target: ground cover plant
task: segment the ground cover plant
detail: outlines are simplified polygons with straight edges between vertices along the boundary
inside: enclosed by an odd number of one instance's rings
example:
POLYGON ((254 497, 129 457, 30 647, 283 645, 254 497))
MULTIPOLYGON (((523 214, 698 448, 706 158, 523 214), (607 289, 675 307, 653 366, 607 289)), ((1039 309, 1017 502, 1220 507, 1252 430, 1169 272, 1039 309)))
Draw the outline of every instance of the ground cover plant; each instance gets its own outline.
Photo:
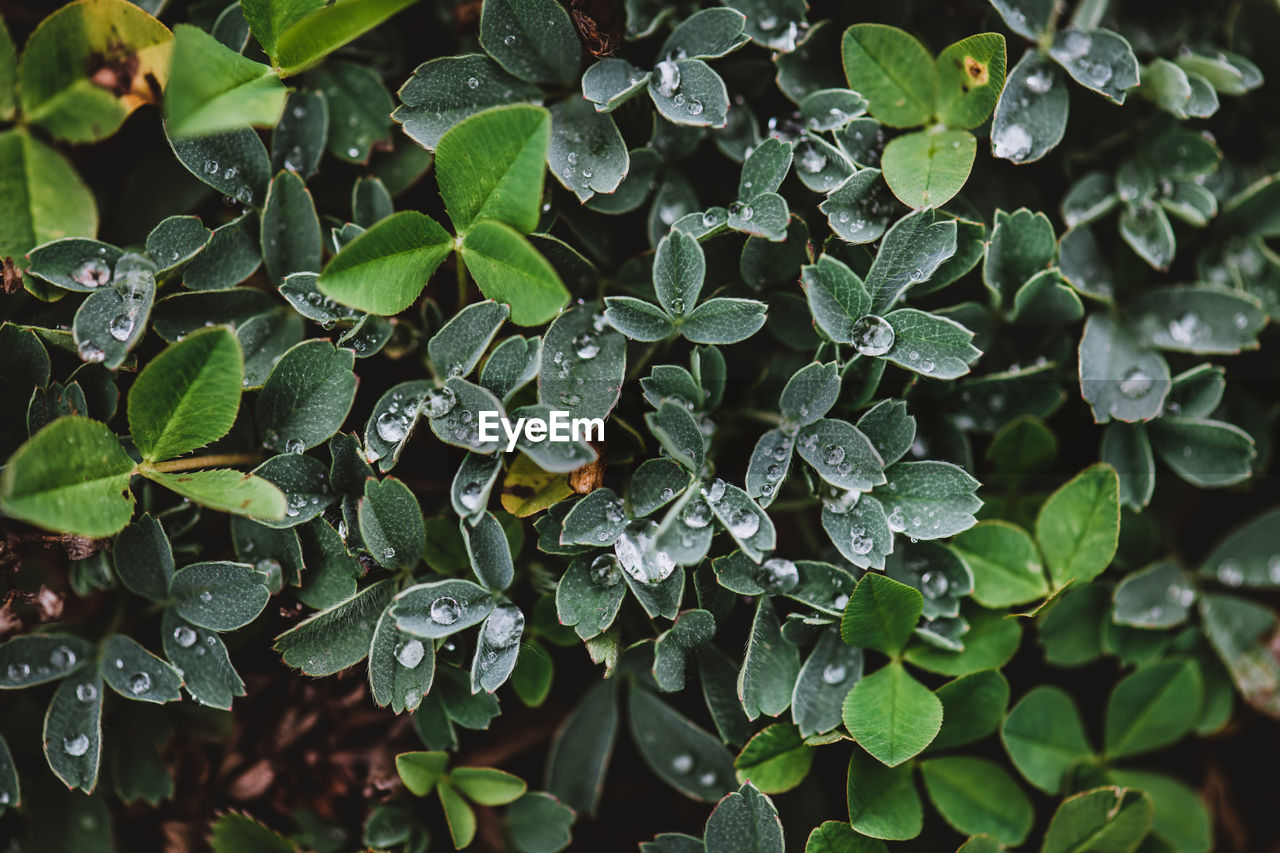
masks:
POLYGON ((13 850, 427 850, 870 853, 903 850, 1189 853, 1280 850, 1274 812, 1280 684, 1280 498, 1270 467, 1277 404, 1271 319, 1280 315, 1280 149, 1275 109, 1280 12, 1273 1, 983 0, 879 4, 794 0, 193 0, 82 0, 0 6, 0 836, 13 850), (554 441, 486 429, 493 415, 515 422, 601 420, 604 433, 554 441))

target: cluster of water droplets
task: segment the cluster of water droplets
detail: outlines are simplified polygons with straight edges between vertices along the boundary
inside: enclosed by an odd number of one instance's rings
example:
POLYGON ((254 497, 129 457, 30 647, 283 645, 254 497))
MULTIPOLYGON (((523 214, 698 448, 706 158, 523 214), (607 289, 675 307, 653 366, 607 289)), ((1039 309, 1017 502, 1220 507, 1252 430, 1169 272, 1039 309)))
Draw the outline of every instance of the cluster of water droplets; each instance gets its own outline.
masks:
POLYGON ((69 646, 59 645, 50 653, 47 663, 38 665, 33 669, 32 665, 25 661, 14 661, 9 664, 6 672, 9 681, 20 684, 30 678, 34 670, 37 677, 42 678, 52 673, 64 673, 74 667, 78 660, 76 653, 69 646))
MULTIPOLYGON (((220 176, 224 181, 235 182, 240 172, 239 168, 234 165, 224 165, 217 160, 210 158, 203 165, 203 173, 211 178, 220 176)), ((251 188, 246 184, 242 182, 234 189, 234 200, 245 206, 251 205, 254 200, 254 194, 251 188)))
POLYGON ((658 547, 655 540, 658 529, 658 523, 650 519, 637 519, 628 523, 614 545, 615 554, 622 568, 635 580, 642 583, 659 583, 671 575, 675 568, 675 562, 671 555, 658 547))
POLYGON ((416 421, 423 400, 398 390, 392 392, 387 407, 375 420, 375 430, 382 440, 393 445, 398 444, 406 438, 416 421))
POLYGON ((1130 399, 1137 400, 1147 395, 1154 385, 1154 379, 1143 368, 1136 366, 1126 371, 1119 381, 1117 387, 1121 394, 1130 399))
POLYGON ((793 561, 781 558, 770 558, 761 565, 756 576, 757 583, 766 590, 772 593, 784 593, 793 590, 798 584, 800 579, 797 566, 793 561))

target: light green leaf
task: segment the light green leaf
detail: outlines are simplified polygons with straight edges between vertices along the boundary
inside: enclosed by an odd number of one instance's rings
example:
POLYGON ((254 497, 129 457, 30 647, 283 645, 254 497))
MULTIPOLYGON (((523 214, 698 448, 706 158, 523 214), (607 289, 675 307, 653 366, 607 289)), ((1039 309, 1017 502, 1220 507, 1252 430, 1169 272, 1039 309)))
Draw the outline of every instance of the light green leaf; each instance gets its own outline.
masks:
POLYGON ((967 744, 984 738, 998 729, 1007 709, 1010 688, 1008 682, 998 670, 981 670, 948 682, 937 689, 936 693, 943 705, 943 727, 930 747, 935 750, 967 744))
POLYGON ((168 78, 174 37, 165 26, 137 6, 124 0, 82 0, 63 6, 43 21, 27 41, 17 72, 23 118, 72 143, 96 141, 114 133, 136 108, 155 101, 160 92, 152 90, 146 81, 152 79, 157 90, 163 88, 168 78), (93 74, 103 68, 129 68, 112 76, 112 84, 103 85, 93 74))
POLYGON ((488 298, 511 305, 511 321, 519 325, 540 325, 555 316, 568 302, 569 294, 552 265, 512 228, 498 221, 480 221, 465 234, 461 247, 461 256, 480 289, 488 298))
POLYGON ((888 767, 895 767, 923 751, 938 734, 942 721, 942 705, 936 695, 916 680, 895 660, 859 680, 845 700, 843 715, 846 727, 862 748, 888 767))
POLYGON ((924 124, 934 113, 938 82, 933 58, 918 40, 900 29, 878 24, 858 24, 845 31, 841 45, 844 68, 849 87, 867 99, 869 112, 883 123, 891 127, 909 127, 924 124))
POLYGON ((857 647, 874 649, 889 654, 894 654, 901 650, 911 636, 921 613, 923 598, 918 590, 879 574, 869 571, 857 585, 846 606, 841 623, 841 635, 845 643, 857 647))
POLYGON ((1120 525, 1118 478, 1114 469, 1105 464, 1097 464, 1085 470, 1054 492, 1042 506, 1036 520, 1035 534, 1048 567, 1053 586, 1060 587, 1071 581, 1084 582, 1092 580, 1109 565, 1117 547, 1120 525))
POLYGON ((228 469, 220 469, 167 473, 151 469, 143 469, 139 473, 196 503, 209 508, 268 521, 278 521, 285 518, 287 503, 285 494, 265 478, 228 469))
POLYGON ((1107 706, 1105 743, 1107 756, 1115 758, 1142 753, 1177 741, 1197 723, 1202 693, 1202 679, 1198 667, 1190 660, 1171 659, 1149 665, 1129 675, 1115 687, 1107 706))
MULTIPOLYGON (((316 63, 326 55, 375 27, 396 13, 412 4, 413 0, 338 0, 294 21, 276 34, 274 45, 268 50, 283 77, 292 75, 316 63)), ((289 2, 271 5, 314 7, 319 6, 308 0, 289 0, 289 2)))
POLYGON ((1000 608, 1031 602, 1044 597, 1050 592, 1039 553, 1033 540, 1022 528, 1004 521, 994 520, 982 522, 957 536, 950 546, 968 565, 974 576, 973 598, 988 608, 1000 608))
POLYGON ((983 759, 957 756, 928 760, 920 764, 921 775, 931 800, 948 823, 958 831, 967 835, 988 835, 1003 843, 1016 846, 1022 843, 1030 832, 1034 817, 1031 802, 1013 779, 999 766, 983 759))
POLYGON ((1066 799, 1053 816, 1045 836, 1042 853, 1133 853, 1146 836, 1152 823, 1153 809, 1151 798, 1140 792, 1112 786, 1083 792, 1066 799))
POLYGON ((172 71, 165 90, 164 111, 168 132, 174 138, 203 135, 249 125, 272 126, 280 119, 287 91, 275 73, 266 66, 253 61, 222 45, 212 36, 195 26, 184 24, 175 27, 172 71))
POLYGON ((240 400, 243 366, 239 345, 234 336, 224 328, 213 328, 195 333, 172 345, 149 362, 130 388, 128 412, 131 434, 145 462, 173 458, 210 443, 225 435, 234 423, 240 400))
POLYGON ((972 128, 984 122, 991 114, 1004 86, 1006 70, 1006 54, 1004 37, 995 33, 983 33, 960 40, 943 50, 936 62, 938 85, 937 115, 941 121, 951 128, 972 128))
POLYGON ((1009 713, 1001 728, 1001 739, 1014 765, 1031 784, 1049 794, 1058 794, 1074 765, 1090 759, 1092 752, 1079 713, 1069 694, 1056 687, 1041 685, 1024 695, 1009 713))
POLYGON ((123 528, 132 516, 134 499, 127 489, 134 465, 110 430, 103 424, 77 415, 58 419, 41 430, 9 458, 0 476, 0 509, 7 515, 48 529, 92 537, 108 536, 123 528))
POLYGON ((885 181, 898 199, 911 208, 936 208, 951 200, 960 190, 968 178, 976 153, 976 137, 964 130, 943 130, 938 132, 924 131, 896 137, 884 149, 881 166, 885 181))
POLYGON ((92 237, 97 232, 98 216, 94 196, 70 164, 56 151, 20 129, 0 133, 0 257, 18 257, 36 246, 70 236, 92 237))
POLYGON ((418 751, 398 754, 395 759, 397 772, 406 788, 416 796, 423 797, 430 793, 444 773, 449 757, 446 752, 428 752, 418 751))
POLYGON ((470 800, 480 805, 491 806, 507 805, 526 793, 527 785, 523 780, 512 774, 494 768, 480 767, 458 767, 449 772, 449 782, 470 800))
POLYGON ((922 829, 923 811, 921 802, 913 781, 913 770, 911 766, 888 767, 861 750, 855 749, 851 758, 847 779, 847 802, 851 826, 861 835, 888 840, 907 840, 917 837, 922 829))
POLYGON ((320 291, 340 303, 375 314, 392 315, 406 309, 418 298, 427 282, 452 248, 452 237, 430 217, 415 211, 401 211, 379 222, 342 248, 325 267, 318 281, 320 291))
POLYGON ((535 229, 539 217, 546 155, 550 140, 550 112, 537 106, 510 105, 489 110, 466 119, 453 127, 441 138, 436 151, 437 180, 450 218, 458 232, 468 232, 477 220, 494 220, 527 234, 535 229))

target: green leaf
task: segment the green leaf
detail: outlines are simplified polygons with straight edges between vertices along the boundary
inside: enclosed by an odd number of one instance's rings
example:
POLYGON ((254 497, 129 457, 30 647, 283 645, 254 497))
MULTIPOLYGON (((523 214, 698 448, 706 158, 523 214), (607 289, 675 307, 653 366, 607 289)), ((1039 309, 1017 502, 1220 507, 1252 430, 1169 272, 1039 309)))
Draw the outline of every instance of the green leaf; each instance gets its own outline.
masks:
POLYGON ((970 366, 982 353, 971 344, 973 333, 959 323, 948 318, 915 309, 903 308, 888 313, 883 319, 893 328, 893 346, 883 357, 887 360, 909 370, 937 379, 953 379, 968 373, 970 366))
POLYGON ((1159 662, 1140 669, 1123 679, 1114 689, 1107 707, 1105 744, 1107 756, 1115 758, 1142 753, 1177 741, 1196 724, 1202 691, 1202 681, 1198 667, 1192 661, 1174 659, 1159 662))
MULTIPOLYGON (((512 76, 485 54, 465 54, 456 56, 433 59, 417 67, 398 92, 402 104, 391 115, 394 120, 401 123, 406 134, 420 145, 428 149, 435 149, 444 133, 463 119, 489 108, 521 101, 540 102, 542 95, 538 87, 512 76)), ((591 74, 588 68, 583 81, 591 74)))
POLYGON ((202 562, 191 564, 174 574, 169 591, 175 611, 182 617, 193 624, 215 631, 231 631, 248 624, 263 610, 269 598, 264 577, 252 566, 243 563, 223 562, 202 562))
POLYGON ((203 135, 250 125, 273 126, 279 119, 285 102, 286 88, 269 67, 253 61, 222 45, 212 36, 195 26, 184 24, 175 27, 172 70, 165 90, 164 111, 168 131, 173 138, 203 135))
POLYGON ((182 266, 202 251, 210 243, 213 232, 204 226, 198 217, 177 215, 164 219, 153 228, 146 238, 146 255, 158 265, 157 274, 163 274, 182 266))
MULTIPOLYGON (((5 808, 21 806, 21 795, 18 776, 8 744, 4 739, 0 737, 0 791, 4 794, 5 808)), ((7 39, 7 34, 0 29, 0 39, 7 39)))
POLYGON ((936 695, 908 674, 900 663, 891 661, 880 669, 860 679, 845 700, 843 714, 846 727, 862 748, 888 767, 895 767, 923 751, 938 734, 942 721, 942 704, 936 695))
POLYGON ((1133 853, 1146 836, 1152 823, 1153 809, 1151 798, 1140 792, 1112 786, 1083 792, 1066 799, 1055 813, 1045 834, 1043 853, 1133 853))
POLYGON ((322 245, 320 228, 313 201, 301 178, 293 172, 281 171, 270 182, 261 221, 261 241, 263 264, 273 281, 278 285, 290 274, 300 272, 317 272, 321 265, 322 245))
POLYGON ((1162 460, 1182 478, 1202 488, 1216 488, 1241 482, 1251 476, 1256 453, 1254 440, 1251 435, 1235 425, 1208 419, 1168 417, 1153 425, 1151 432, 1152 445, 1162 460))
POLYGON ((130 388, 128 410, 131 435, 144 460, 153 461, 173 458, 217 440, 230 430, 239 407, 243 370, 243 362, 238 342, 226 328, 214 328, 192 334, 179 343, 173 344, 149 362, 130 388))
POLYGON ((997 306, 1012 307, 1015 294, 1028 280, 1051 265, 1056 253, 1054 230, 1047 216, 1042 213, 1034 213, 1024 207, 1010 213, 997 209, 995 216, 995 224, 984 262, 983 279, 997 306))
POLYGON ((498 591, 507 588, 513 580, 514 572, 511 550, 501 523, 491 513, 485 512, 474 525, 464 519, 459 522, 473 570, 479 580, 490 590, 498 591))
POLYGON ((287 528, 299 525, 322 513, 335 497, 330 493, 325 466, 314 458, 303 454, 285 453, 269 458, 251 473, 277 487, 286 495, 287 506, 283 517, 259 519, 259 522, 273 528, 287 528))
POLYGON ((298 452, 323 443, 339 429, 350 410, 356 392, 356 378, 352 370, 355 355, 349 350, 338 350, 328 340, 316 339, 297 344, 283 355, 273 368, 255 404, 255 416, 265 447, 288 452, 298 452))
POLYGON ((1106 314, 1092 314, 1087 321, 1080 345, 1079 373, 1082 396, 1092 406, 1095 420, 1101 424, 1113 418, 1129 422, 1152 419, 1162 411, 1164 400, 1170 389, 1169 368, 1162 356, 1138 343, 1131 331, 1106 314))
POLYGON ((437 146, 436 165, 439 188, 451 220, 459 233, 469 231, 478 220, 493 220, 526 234, 534 230, 539 218, 545 158, 550 139, 550 112, 537 106, 512 105, 489 110, 464 120, 445 133, 437 146))
POLYGON ((631 340, 646 342, 659 341, 675 333, 675 325, 665 312, 657 306, 639 299, 623 296, 605 297, 605 317, 610 325, 631 340))
POLYGON ((409 307, 417 299, 426 283, 452 248, 452 238, 430 217, 415 211, 401 211, 377 223, 339 251, 324 268, 318 283, 321 292, 342 304, 375 314, 393 315, 409 307))
POLYGON ((1035 535, 1045 559, 1053 586, 1060 587, 1071 581, 1089 582, 1108 566, 1116 551, 1120 526, 1118 478, 1114 469, 1105 464, 1098 464, 1086 469, 1051 495, 1042 506, 1036 520, 1035 535))
POLYGON ((976 524, 974 514, 982 504, 974 494, 978 486, 978 482, 958 466, 938 461, 900 462, 886 468, 887 483, 875 489, 873 495, 888 509, 889 528, 915 538, 929 540, 954 535, 976 524))
POLYGON ((210 240, 203 250, 182 268, 183 284, 193 290, 226 290, 241 282, 258 269, 261 262, 260 242, 258 238, 258 217, 250 211, 214 230, 210 240))
POLYGON ((735 780, 733 757, 718 739, 697 726, 647 690, 633 684, 629 697, 629 721, 636 746, 645 762, 658 777, 687 796, 700 801, 716 800, 730 790, 735 780))
POLYGON ((996 108, 991 130, 992 156, 1021 164, 1039 160, 1059 144, 1065 131, 1069 105, 1068 87, 1061 71, 1036 48, 1030 46, 1009 75, 996 108))
POLYGON ((566 718, 552 743, 547 763, 547 789, 580 814, 594 814, 602 789, 618 727, 617 679, 599 682, 588 690, 579 704, 566 718))
POLYGON ((869 838, 856 832, 849 824, 836 821, 825 821, 810 832, 803 853, 886 853, 887 848, 882 841, 869 838))
POLYGON ((1114 782, 1134 791, 1142 791, 1150 798, 1154 807, 1152 830, 1180 851, 1210 851, 1213 845, 1212 821, 1207 808, 1198 793, 1172 777, 1150 772, 1129 770, 1113 770, 1108 774, 1114 782))
POLYGON ((42 429, 9 458, 0 476, 0 509, 7 515, 49 529, 91 537, 108 536, 123 528, 132 516, 134 499, 127 489, 134 465, 110 430, 101 423, 77 416, 61 418, 42 429))
POLYGON ((129 525, 120 532, 113 545, 112 554, 117 574, 126 587, 154 602, 162 602, 167 598, 169 582, 174 573, 174 559, 169 541, 160 523, 152 515, 144 514, 141 518, 129 525))
POLYGON ((964 651, 944 650, 928 643, 916 642, 907 647, 904 656, 907 661, 926 670, 944 675, 955 677, 986 669, 1000 669, 1012 658, 1019 646, 1021 631, 1018 621, 981 608, 965 609, 962 615, 970 624, 970 630, 963 635, 964 651))
POLYGON ((626 368, 626 340, 622 335, 606 327, 596 305, 588 303, 570 308, 558 316, 547 330, 541 351, 538 378, 538 394, 540 402, 570 412, 572 417, 606 417, 618 400, 626 368))
POLYGON ((749 783, 764 793, 776 794, 790 790, 798 785, 807 775, 813 759, 813 749, 805 745, 799 730, 794 724, 776 723, 762 730, 751 739, 735 759, 738 781, 745 784, 749 783))
POLYGON ((681 335, 694 344, 726 345, 739 342, 755 334, 765 323, 766 304, 756 300, 719 297, 704 302, 679 320, 676 326, 681 335))
POLYGON ((792 716, 802 737, 828 732, 841 723, 844 698, 855 683, 863 676, 863 652, 842 643, 838 634, 832 629, 822 633, 797 677, 791 700, 792 716))
POLYGON ((286 664, 312 676, 330 675, 361 661, 369 652, 378 616, 395 593, 394 579, 384 579, 366 587, 347 599, 314 614, 276 637, 274 648, 281 653, 286 664))
POLYGON ((1203 561, 1199 573, 1205 577, 1216 578, 1226 585, 1265 589, 1280 586, 1280 561, 1273 558, 1280 549, 1280 508, 1273 508, 1254 517, 1235 529, 1224 538, 1203 561))
POLYGON ((395 760, 397 772, 406 788, 415 795, 421 797, 428 795, 434 788, 444 773, 449 755, 444 752, 419 752, 398 753, 395 760))
POLYGON ((936 61, 938 84, 937 114, 940 120, 951 128, 972 128, 984 122, 991 114, 1004 86, 1006 69, 1005 37, 995 33, 982 33, 959 41, 945 48, 936 61))
MULTIPOLYGON (((0 71, 0 119, 7 121, 11 120, 16 109, 17 101, 15 86, 16 79, 17 57, 16 47, 6 26, 0 20, 0 67, 4 70, 0 71)), ((11 798, 15 806, 19 802, 16 792, 11 798)), ((15 793, 17 781, 15 776, 13 783, 15 793)), ((7 746, 0 747, 7 755, 7 746)))
POLYGON ((225 645, 215 632, 187 623, 171 609, 166 609, 162 618, 161 635, 162 645, 166 658, 183 673, 183 685, 196 701, 206 706, 230 710, 235 696, 245 696, 245 686, 232 665, 225 645))
POLYGON ((296 90, 288 94, 286 108, 271 134, 272 154, 271 167, 273 172, 284 170, 295 172, 305 180, 313 176, 323 155, 329 132, 329 109, 326 97, 321 91, 296 90))
POLYGON ((65 634, 33 634, 14 637, 0 646, 0 689, 19 689, 59 679, 72 673, 78 665, 91 659, 94 649, 88 642, 76 636, 65 634))
POLYGON ((104 287, 94 292, 81 303, 72 324, 73 336, 80 358, 87 362, 100 363, 112 371, 121 366, 129 351, 135 347, 145 332, 156 289, 155 268, 151 261, 140 255, 129 254, 122 257, 116 265, 114 280, 111 287, 104 287))
POLYGON ((749 40, 742 31, 747 16, 735 9, 723 8, 709 8, 693 13, 678 24, 663 44, 659 54, 663 56, 675 55, 703 59, 718 58, 736 50, 749 40))
POLYGON ((969 175, 976 153, 976 138, 966 130, 942 130, 937 132, 923 131, 897 137, 888 144, 883 152, 882 165, 884 180, 897 198, 911 208, 936 208, 951 200, 963 187, 969 175))
POLYGON ((769 137, 753 148, 743 164, 738 187, 738 198, 743 201, 749 201, 757 195, 766 192, 776 192, 791 169, 793 154, 792 145, 776 137, 769 137))
POLYGON ((56 151, 19 128, 0 134, 0 257, 19 256, 36 246, 66 237, 95 235, 98 224, 97 206, 92 193, 69 163, 56 151))
POLYGON ((708 819, 705 829, 704 842, 707 853, 780 853, 784 850, 783 829, 775 807, 752 783, 746 782, 740 790, 729 794, 719 802, 708 819))
POLYGON ((169 142, 176 156, 185 168, 201 181, 224 195, 246 206, 263 204, 272 175, 270 158, 264 145, 256 132, 247 127, 208 135, 185 138, 169 138, 169 142))
POLYGON ((1112 619, 1115 624, 1141 628, 1170 628, 1185 622, 1196 596, 1191 577, 1173 561, 1165 560, 1129 574, 1115 590, 1112 619))
POLYGON ((748 718, 753 720, 763 714, 776 717, 789 707, 793 688, 800 670, 799 650, 783 639, 775 611, 769 596, 761 596, 758 601, 752 628, 738 680, 738 697, 748 718))
POLYGON ((231 851, 253 850, 257 853, 297 853, 299 848, 291 841, 245 814, 230 812, 221 815, 212 822, 209 840, 214 853, 227 853, 231 851))
POLYGON ((998 765, 982 759, 956 756, 929 760, 920 764, 921 774, 930 798, 948 824, 964 835, 988 835, 1003 843, 1016 846, 1022 843, 1030 832, 1034 817, 1031 802, 1012 778, 998 765))
POLYGON ((101 713, 103 697, 103 684, 99 665, 94 663, 79 670, 60 684, 54 694, 44 718, 42 739, 45 756, 55 775, 67 786, 89 792, 94 789, 98 776, 101 751, 101 713))
POLYGON ((866 276, 866 286, 872 297, 871 312, 881 314, 890 309, 909 288, 928 281, 945 261, 956 253, 957 224, 955 220, 941 218, 931 210, 919 210, 900 218, 885 234, 875 258, 866 276))
POLYGON ((878 24, 858 24, 845 31, 841 46, 845 74, 849 87, 867 99, 869 112, 884 124, 893 127, 909 127, 925 124, 934 113, 938 90, 938 80, 933 59, 927 50, 917 39, 900 29, 878 24))
POLYGON ((973 598, 988 608, 1000 608, 1031 602, 1045 597, 1050 592, 1039 553, 1033 539, 1021 528, 1005 521, 994 520, 982 522, 957 536, 951 544, 952 549, 962 558, 974 575, 973 598))
POLYGON ((911 766, 887 767, 861 750, 855 749, 851 758, 847 778, 847 802, 851 826, 861 835, 888 840, 909 840, 919 835, 922 827, 923 811, 918 793, 913 782, 911 766))
POLYGON ((1245 349, 1257 349, 1257 336, 1268 321, 1259 301, 1243 292, 1232 289, 1207 286, 1172 286, 1145 290, 1128 304, 1133 316, 1134 327, 1148 345, 1167 350, 1205 354, 1233 354, 1245 349))
POLYGON ((850 597, 841 622, 841 636, 848 645, 874 649, 891 655, 899 652, 910 638, 920 616, 923 598, 919 591, 882 575, 870 572, 861 579, 850 597))
POLYGON ((359 505, 359 526, 361 537, 366 547, 378 563, 391 569, 409 569, 419 564, 425 543, 425 530, 420 508, 414 495, 404 483, 393 477, 388 477, 380 482, 372 478, 365 481, 364 496, 359 505))
POLYGON ((598 571, 593 561, 584 557, 574 559, 558 583, 556 594, 557 613, 561 624, 573 627, 580 638, 587 639, 599 635, 612 624, 626 594, 626 587, 609 556, 605 555, 598 571))
POLYGON ((802 267, 801 280, 815 324, 831 339, 839 343, 854 344, 860 320, 871 311, 871 298, 861 280, 846 264, 824 253, 815 264, 802 267))
POLYGON ((396 595, 390 610, 399 629, 414 636, 433 639, 450 635, 483 621, 494 608, 494 599, 488 591, 472 582, 457 578, 413 585, 396 595))
POLYGON ((368 165, 374 146, 391 145, 389 113, 393 110, 393 101, 379 73, 369 66, 339 61, 330 61, 308 73, 308 84, 324 92, 330 113, 329 131, 327 146, 330 153, 339 160, 362 166, 368 165))
POLYGON ((437 790, 443 808, 451 839, 456 850, 467 847, 474 839, 476 831, 476 819, 474 811, 466 802, 443 778, 438 785, 437 790))
POLYGON ((389 704, 395 712, 415 710, 432 686, 435 669, 435 646, 398 631, 389 610, 385 610, 379 618, 369 650, 368 676, 373 697, 378 705, 384 707, 389 704))
POLYGON ((1138 62, 1127 40, 1115 32, 1102 28, 1083 30, 1067 28, 1056 35, 1049 53, 1077 82, 1118 104, 1124 104, 1127 90, 1139 85, 1138 62))
POLYGON ((574 193, 584 203, 598 193, 609 194, 616 191, 629 170, 629 155, 624 141, 612 117, 596 111, 589 100, 577 98, 570 98, 551 106, 552 133, 547 155, 551 172, 564 187, 574 193))
POLYGON ((724 80, 705 62, 699 59, 666 59, 658 64, 648 81, 648 92, 659 113, 672 124, 683 126, 724 128, 727 124, 730 101, 724 80))
POLYGON ((573 810, 549 794, 541 792, 530 792, 519 798, 506 809, 505 816, 507 827, 518 853, 552 853, 566 848, 571 843, 571 826, 576 816, 573 810))
POLYGON ((1014 765, 1031 784, 1049 794, 1058 794, 1074 765, 1090 759, 1092 752, 1079 713, 1069 694, 1056 687, 1041 685, 1024 695, 1009 713, 1001 728, 1001 739, 1014 765))
POLYGON ((494 768, 480 767, 458 767, 449 772, 449 782, 469 799, 478 804, 488 806, 505 805, 514 801, 527 791, 527 784, 517 776, 494 768))
POLYGON ((1155 270, 1166 271, 1173 260, 1176 249, 1175 234, 1163 208, 1158 206, 1146 207, 1127 207, 1119 219, 1120 235, 1133 251, 1155 270))
POLYGON ((169 473, 144 468, 139 473, 196 503, 216 510, 253 517, 264 521, 281 520, 286 515, 287 500, 285 494, 265 478, 229 469, 217 469, 169 473))
POLYGON ((480 44, 503 68, 520 79, 533 83, 549 83, 567 87, 575 82, 581 58, 581 45, 567 11, 554 0, 489 0, 482 9, 479 30, 480 44))
POLYGON ((164 703, 179 700, 182 675, 169 664, 152 654, 131 638, 120 634, 112 634, 103 641, 101 648, 102 677, 112 689, 125 698, 137 701, 164 703))
POLYGON ((27 41, 18 70, 18 87, 24 119, 63 139, 74 142, 92 142, 113 134, 133 111, 144 104, 154 102, 168 79, 173 36, 167 28, 140 8, 123 0, 106 0, 102 2, 80 2, 65 5, 44 20, 27 41), (93 75, 102 67, 120 67, 130 69, 115 85, 104 85, 93 75), (154 91, 145 81, 149 78, 155 81, 154 91))
POLYGON ((500 221, 478 221, 466 232, 461 245, 461 257, 480 289, 487 297, 511 306, 511 321, 519 325, 540 325, 555 316, 568 302, 569 294, 554 268, 530 243, 515 230, 500 221))
POLYGON ((867 102, 860 94, 847 89, 833 88, 813 91, 804 96, 799 104, 802 121, 809 130, 818 131, 832 131, 842 128, 855 118, 866 114, 867 102))
POLYGON ((653 280, 655 293, 661 306, 670 315, 677 316, 692 308, 698 302, 706 272, 706 264, 703 251, 696 239, 679 230, 672 230, 659 242, 653 261, 653 280))
POLYGON ((1141 424, 1112 423, 1104 430, 1100 454, 1100 459, 1115 468, 1119 478, 1121 503, 1136 510, 1146 506, 1150 501, 1154 492, 1156 471, 1147 429, 1141 424))
POLYGON ((643 71, 624 59, 613 57, 598 60, 582 73, 582 90, 584 99, 591 102, 599 112, 610 112, 646 88, 650 73, 643 71))
POLYGON ((943 728, 930 746, 935 750, 966 744, 984 738, 998 729, 1005 713, 1009 697, 1009 683, 997 670, 983 670, 958 678, 943 685, 935 691, 943 706, 943 728))
MULTIPOLYGON (((413 0, 339 0, 290 22, 289 25, 275 34, 274 43, 268 51, 283 76, 289 76, 314 64, 328 54, 377 26, 401 10, 412 4, 413 0)), ((317 6, 308 0, 292 1, 281 5, 309 8, 317 6)))

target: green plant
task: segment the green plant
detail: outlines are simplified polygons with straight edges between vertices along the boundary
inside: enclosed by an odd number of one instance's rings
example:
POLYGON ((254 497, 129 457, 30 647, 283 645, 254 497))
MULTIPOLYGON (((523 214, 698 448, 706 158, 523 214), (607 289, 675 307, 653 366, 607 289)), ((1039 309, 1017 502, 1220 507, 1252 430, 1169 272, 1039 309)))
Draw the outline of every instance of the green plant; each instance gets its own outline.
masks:
POLYGON ((1280 314, 1280 185, 1268 86, 1280 16, 1263 0, 1227 4, 970 0, 875 10, 828 1, 204 0, 74 0, 39 20, 20 10, 0 30, 0 591, 0 829, 30 849, 211 848, 224 850, 641 849, 649 853, 914 850, 1175 851, 1267 849, 1278 840, 1264 804, 1277 785, 1252 771, 1275 734, 1280 528, 1269 465, 1275 416, 1267 323, 1280 314), (1191 753, 1190 737, 1214 738, 1213 757, 1191 753))

